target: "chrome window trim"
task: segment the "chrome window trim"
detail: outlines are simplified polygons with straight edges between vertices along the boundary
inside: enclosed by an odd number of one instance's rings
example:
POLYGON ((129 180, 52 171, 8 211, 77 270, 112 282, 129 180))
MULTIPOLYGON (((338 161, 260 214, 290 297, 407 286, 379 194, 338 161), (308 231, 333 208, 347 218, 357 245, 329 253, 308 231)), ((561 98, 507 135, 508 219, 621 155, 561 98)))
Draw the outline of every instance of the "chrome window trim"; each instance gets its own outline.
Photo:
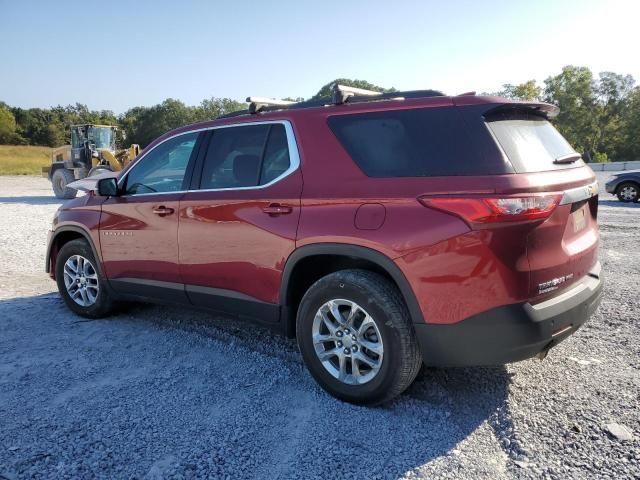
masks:
POLYGON ((139 197, 157 195, 180 194, 198 192, 236 191, 257 190, 267 188, 282 180, 296 171, 300 165, 300 157, 297 142, 290 120, 268 120, 270 121, 244 122, 214 126, 182 132, 178 133, 167 138, 157 144, 150 150, 142 155, 118 182, 118 188, 122 187, 127 177, 145 157, 165 142, 183 135, 218 129, 247 126, 280 124, 284 126, 287 138, 287 144, 289 151, 290 167, 280 175, 264 185, 241 187, 234 187, 211 189, 200 189, 182 190, 167 192, 157 192, 121 195, 124 197, 139 197))

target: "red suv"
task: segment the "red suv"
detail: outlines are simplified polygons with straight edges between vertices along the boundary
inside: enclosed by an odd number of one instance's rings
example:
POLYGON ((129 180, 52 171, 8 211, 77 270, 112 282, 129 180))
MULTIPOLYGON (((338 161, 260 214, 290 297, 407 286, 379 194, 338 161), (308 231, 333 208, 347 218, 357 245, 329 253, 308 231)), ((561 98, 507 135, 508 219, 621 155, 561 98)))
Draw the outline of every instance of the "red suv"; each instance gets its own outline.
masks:
POLYGON ((549 349, 577 330, 597 307, 603 288, 598 260, 597 185, 593 172, 547 120, 558 112, 552 105, 470 95, 451 97, 431 90, 380 94, 337 86, 333 98, 292 104, 252 98, 249 111, 174 130, 154 141, 133 163, 116 177, 81 180, 89 194, 63 204, 54 218, 45 265, 67 305, 77 314, 93 318, 108 315, 119 300, 138 300, 197 306, 255 319, 296 338, 306 365, 319 384, 334 396, 354 403, 375 404, 391 399, 410 386, 422 365, 449 366, 496 365, 546 355, 549 349))

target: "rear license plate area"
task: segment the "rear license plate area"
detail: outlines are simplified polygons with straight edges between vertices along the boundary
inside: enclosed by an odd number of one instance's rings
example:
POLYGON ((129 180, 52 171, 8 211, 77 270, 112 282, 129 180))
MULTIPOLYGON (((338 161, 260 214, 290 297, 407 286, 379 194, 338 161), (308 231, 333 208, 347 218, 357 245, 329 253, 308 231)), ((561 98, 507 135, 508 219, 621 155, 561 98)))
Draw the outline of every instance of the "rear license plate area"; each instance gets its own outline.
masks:
POLYGON ((572 213, 571 213, 573 228, 574 233, 578 232, 582 230, 586 227, 587 223, 587 201, 583 201, 572 205, 572 213), (579 206, 574 210, 575 205, 579 206))

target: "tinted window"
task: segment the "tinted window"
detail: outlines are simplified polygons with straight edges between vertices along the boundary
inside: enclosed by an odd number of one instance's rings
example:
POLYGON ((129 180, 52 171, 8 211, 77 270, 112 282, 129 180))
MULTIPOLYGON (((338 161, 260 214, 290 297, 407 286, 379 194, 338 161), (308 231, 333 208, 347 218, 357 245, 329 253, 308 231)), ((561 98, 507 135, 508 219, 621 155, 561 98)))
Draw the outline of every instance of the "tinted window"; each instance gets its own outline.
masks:
POLYGON ((488 132, 478 134, 476 121, 475 129, 471 127, 456 107, 430 108, 334 116, 329 119, 329 125, 350 155, 366 175, 373 177, 403 177, 498 174, 510 173, 510 167, 497 151, 487 155, 487 142, 488 132))
POLYGON ((267 184, 281 175, 290 167, 290 160, 286 132, 284 126, 279 124, 271 125, 269 137, 265 151, 264 158, 261 169, 260 181, 260 185, 267 184))
POLYGON ((523 112, 510 112, 508 113, 494 114, 487 118, 487 124, 517 172, 533 172, 575 167, 583 165, 582 159, 571 163, 554 164, 554 159, 576 152, 562 136, 545 118, 523 112))
POLYGON ((284 126, 280 124, 266 125, 243 126, 215 129, 205 158, 200 189, 238 188, 266 184, 279 176, 287 170, 290 164, 286 135, 284 126))
POLYGON ((191 133, 172 138, 160 144, 140 160, 132 169, 126 178, 125 194, 134 194, 178 191, 183 190, 183 182, 187 165, 194 147, 198 133, 191 133))

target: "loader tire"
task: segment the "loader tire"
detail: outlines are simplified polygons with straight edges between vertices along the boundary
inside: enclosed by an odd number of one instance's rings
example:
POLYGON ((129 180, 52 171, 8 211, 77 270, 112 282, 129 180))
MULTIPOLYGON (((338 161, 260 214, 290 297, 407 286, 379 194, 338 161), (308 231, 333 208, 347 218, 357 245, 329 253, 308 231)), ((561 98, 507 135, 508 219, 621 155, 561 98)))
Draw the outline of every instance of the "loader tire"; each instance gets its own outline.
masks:
POLYGON ((59 168, 52 174, 52 185, 55 196, 61 199, 71 199, 76 197, 77 190, 68 187, 67 185, 75 180, 73 173, 70 169, 59 168))

